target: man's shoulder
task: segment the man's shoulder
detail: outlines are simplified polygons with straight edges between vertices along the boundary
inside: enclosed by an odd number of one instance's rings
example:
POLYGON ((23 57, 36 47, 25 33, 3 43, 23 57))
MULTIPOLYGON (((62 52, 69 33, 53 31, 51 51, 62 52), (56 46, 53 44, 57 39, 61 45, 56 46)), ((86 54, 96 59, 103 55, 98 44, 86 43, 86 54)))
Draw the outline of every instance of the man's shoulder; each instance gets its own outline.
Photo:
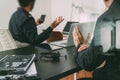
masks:
POLYGON ((27 19, 27 15, 22 11, 17 11, 16 13, 18 17, 18 18, 23 19, 27 19))
POLYGON ((29 18, 29 15, 27 14, 22 10, 18 10, 20 9, 17 10, 13 13, 12 18, 23 22, 29 18))

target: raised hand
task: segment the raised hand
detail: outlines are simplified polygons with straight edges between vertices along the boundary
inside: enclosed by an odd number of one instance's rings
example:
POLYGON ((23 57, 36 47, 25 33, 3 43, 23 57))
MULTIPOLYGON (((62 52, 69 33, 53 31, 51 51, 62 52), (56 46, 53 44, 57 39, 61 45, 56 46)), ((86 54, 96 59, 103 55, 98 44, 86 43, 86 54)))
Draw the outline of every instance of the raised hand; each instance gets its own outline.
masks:
POLYGON ((77 46, 81 43, 83 43, 87 44, 90 37, 90 33, 88 33, 86 38, 84 38, 78 27, 75 27, 73 31, 73 37, 75 46, 77 46))
POLYGON ((56 18, 56 20, 51 23, 51 27, 54 29, 55 28, 64 20, 63 17, 59 16, 61 17, 56 18))

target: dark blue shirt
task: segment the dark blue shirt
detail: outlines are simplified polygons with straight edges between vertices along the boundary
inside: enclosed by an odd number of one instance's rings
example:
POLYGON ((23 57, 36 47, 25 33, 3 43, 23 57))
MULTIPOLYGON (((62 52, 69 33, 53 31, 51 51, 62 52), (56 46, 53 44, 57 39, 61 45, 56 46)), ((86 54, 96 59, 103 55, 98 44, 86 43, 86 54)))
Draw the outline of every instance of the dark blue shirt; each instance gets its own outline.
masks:
POLYGON ((42 42, 48 38, 53 29, 50 27, 47 28, 43 33, 39 34, 37 33, 37 29, 35 21, 31 14, 30 14, 23 9, 22 8, 18 8, 18 10, 14 12, 10 20, 9 24, 9 28, 10 32, 15 40, 26 43, 36 46, 34 45, 38 45, 42 42))

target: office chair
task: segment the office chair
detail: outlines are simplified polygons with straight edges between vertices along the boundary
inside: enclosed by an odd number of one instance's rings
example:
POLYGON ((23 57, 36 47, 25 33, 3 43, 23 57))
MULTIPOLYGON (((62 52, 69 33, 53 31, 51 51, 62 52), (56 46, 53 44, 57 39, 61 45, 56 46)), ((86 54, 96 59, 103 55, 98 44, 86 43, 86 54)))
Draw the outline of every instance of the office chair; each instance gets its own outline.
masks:
POLYGON ((26 46, 30 46, 30 44, 21 42, 15 40, 15 41, 17 48, 26 47, 26 46))
POLYGON ((17 47, 14 40, 11 35, 8 29, 0 29, 0 50, 2 51, 12 49, 18 48, 17 47))
POLYGON ((2 51, 3 50, 1 42, 0 43, 0 51, 2 51))

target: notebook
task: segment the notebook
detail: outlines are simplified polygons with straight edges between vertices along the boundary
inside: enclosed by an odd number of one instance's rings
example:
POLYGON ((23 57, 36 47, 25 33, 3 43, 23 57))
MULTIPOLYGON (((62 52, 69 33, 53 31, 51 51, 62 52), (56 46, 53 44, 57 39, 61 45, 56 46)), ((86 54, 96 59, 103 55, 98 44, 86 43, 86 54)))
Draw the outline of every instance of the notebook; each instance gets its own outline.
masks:
POLYGON ((32 55, 7 55, 0 59, 0 72, 3 71, 4 71, 10 74, 22 74, 26 73, 29 68, 33 62, 35 57, 35 54, 30 54, 32 55))

